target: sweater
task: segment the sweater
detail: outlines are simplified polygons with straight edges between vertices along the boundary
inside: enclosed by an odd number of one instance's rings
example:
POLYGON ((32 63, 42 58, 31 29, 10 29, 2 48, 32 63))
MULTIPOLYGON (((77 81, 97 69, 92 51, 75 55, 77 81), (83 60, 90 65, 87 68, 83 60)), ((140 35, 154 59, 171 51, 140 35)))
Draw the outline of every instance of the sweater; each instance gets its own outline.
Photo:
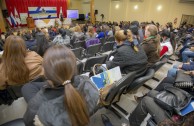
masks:
POLYGON ((153 65, 160 60, 160 54, 159 43, 160 41, 154 36, 152 37, 150 37, 146 39, 142 42, 142 46, 148 58, 148 67, 152 66, 153 65))

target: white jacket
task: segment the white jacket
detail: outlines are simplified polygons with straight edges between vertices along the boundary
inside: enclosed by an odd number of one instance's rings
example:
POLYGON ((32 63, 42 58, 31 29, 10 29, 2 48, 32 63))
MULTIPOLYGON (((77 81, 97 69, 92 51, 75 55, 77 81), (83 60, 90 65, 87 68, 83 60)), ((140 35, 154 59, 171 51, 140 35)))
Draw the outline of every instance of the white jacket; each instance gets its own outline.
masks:
POLYGON ((163 55, 172 55, 173 53, 173 49, 172 45, 170 41, 170 39, 166 39, 166 40, 161 43, 160 42, 161 48, 161 49, 165 46, 169 47, 168 48, 168 51, 163 55))

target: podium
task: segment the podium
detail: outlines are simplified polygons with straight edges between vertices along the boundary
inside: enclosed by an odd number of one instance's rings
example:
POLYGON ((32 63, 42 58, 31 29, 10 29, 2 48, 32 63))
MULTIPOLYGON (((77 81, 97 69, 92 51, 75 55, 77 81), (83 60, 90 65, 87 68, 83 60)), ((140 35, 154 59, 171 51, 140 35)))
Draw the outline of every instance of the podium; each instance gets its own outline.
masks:
POLYGON ((35 24, 33 18, 31 17, 27 17, 26 22, 27 20, 27 27, 30 28, 35 28, 35 24))

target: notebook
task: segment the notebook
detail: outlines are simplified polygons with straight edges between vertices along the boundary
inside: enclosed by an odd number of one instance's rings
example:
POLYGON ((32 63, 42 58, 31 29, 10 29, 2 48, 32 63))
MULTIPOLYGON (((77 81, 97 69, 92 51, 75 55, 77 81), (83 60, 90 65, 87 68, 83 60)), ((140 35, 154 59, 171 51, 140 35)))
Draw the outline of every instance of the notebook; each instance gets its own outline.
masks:
POLYGON ((181 116, 184 116, 189 113, 193 111, 194 111, 194 100, 191 100, 191 101, 188 106, 181 110, 180 113, 181 116))
POLYGON ((109 70, 93 76, 90 78, 91 80, 98 89, 99 90, 104 87, 108 84, 111 84, 115 82, 116 81, 117 81, 122 78, 121 71, 120 72, 120 67, 116 67, 114 68, 109 70))

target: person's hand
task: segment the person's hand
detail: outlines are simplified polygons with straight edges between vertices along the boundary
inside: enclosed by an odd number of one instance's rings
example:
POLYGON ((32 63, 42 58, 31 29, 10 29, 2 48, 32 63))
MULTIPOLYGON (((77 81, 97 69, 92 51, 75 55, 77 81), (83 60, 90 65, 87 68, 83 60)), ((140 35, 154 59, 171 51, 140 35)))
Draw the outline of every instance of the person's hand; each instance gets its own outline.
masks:
POLYGON ((181 69, 183 64, 182 64, 178 66, 178 69, 181 69))

